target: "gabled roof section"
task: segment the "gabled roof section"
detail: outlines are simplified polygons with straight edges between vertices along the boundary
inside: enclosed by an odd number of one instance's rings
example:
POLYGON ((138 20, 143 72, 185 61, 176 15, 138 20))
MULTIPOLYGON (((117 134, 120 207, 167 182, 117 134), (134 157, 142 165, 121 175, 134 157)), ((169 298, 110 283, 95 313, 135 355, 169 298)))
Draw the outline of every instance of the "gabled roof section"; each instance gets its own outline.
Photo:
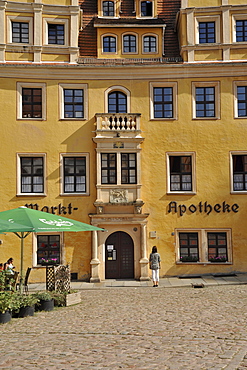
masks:
POLYGON ((134 11, 135 9, 135 0, 122 0, 120 18, 116 19, 98 18, 97 0, 79 0, 79 4, 82 11, 82 28, 79 34, 79 39, 80 57, 97 57, 97 27, 109 26, 112 27, 123 27, 126 25, 130 26, 143 27, 147 26, 150 27, 160 27, 165 26, 164 41, 165 57, 172 58, 176 58, 180 57, 178 38, 176 30, 176 16, 180 9, 181 4, 181 0, 157 0, 157 11, 158 17, 151 19, 137 19, 134 11))

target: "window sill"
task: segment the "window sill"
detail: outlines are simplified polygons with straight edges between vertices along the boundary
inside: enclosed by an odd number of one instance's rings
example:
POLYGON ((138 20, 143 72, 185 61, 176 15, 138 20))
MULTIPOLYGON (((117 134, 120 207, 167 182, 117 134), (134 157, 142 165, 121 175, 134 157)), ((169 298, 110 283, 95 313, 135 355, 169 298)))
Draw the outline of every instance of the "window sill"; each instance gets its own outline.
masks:
POLYGON ((29 196, 33 197, 35 196, 36 197, 45 197, 48 195, 45 193, 19 193, 15 195, 18 197, 23 197, 21 196, 26 197, 31 197, 29 196))
POLYGON ((187 192, 183 191, 175 191, 177 192, 173 191, 168 191, 167 194, 170 195, 194 195, 198 194, 194 191, 187 192))
POLYGON ((230 194, 237 195, 246 195, 247 193, 246 189, 245 191, 231 191, 230 194))
POLYGON ((87 193, 81 193, 77 192, 79 193, 60 193, 60 196, 88 196, 91 194, 87 193))
POLYGON ((196 120, 198 121, 199 120, 218 120, 221 118, 219 117, 194 117, 191 119, 196 120))
POLYGON ((150 121, 173 121, 177 120, 177 117, 165 118, 164 117, 156 118, 152 117, 151 119, 150 117, 150 121))
POLYGON ((71 118, 63 117, 65 118, 60 118, 60 121, 84 121, 88 119, 84 117, 80 118, 71 118))
POLYGON ((176 261, 176 264, 179 265, 186 265, 184 264, 189 265, 187 264, 192 265, 196 265, 194 264, 201 265, 217 265, 215 264, 220 265, 232 265, 232 262, 208 262, 210 261, 202 262, 201 261, 195 262, 188 262, 190 261, 186 262, 176 261))

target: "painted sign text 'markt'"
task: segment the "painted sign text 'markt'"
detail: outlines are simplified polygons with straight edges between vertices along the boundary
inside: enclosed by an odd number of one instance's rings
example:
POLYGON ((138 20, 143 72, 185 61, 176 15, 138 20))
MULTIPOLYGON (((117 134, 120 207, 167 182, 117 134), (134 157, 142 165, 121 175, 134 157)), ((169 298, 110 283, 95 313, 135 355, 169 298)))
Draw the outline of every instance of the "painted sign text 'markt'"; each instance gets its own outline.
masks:
POLYGON ((193 213, 197 212, 202 213, 204 213, 208 215, 212 212, 221 213, 227 213, 231 212, 236 213, 239 211, 239 205, 235 203, 232 205, 230 205, 224 201, 221 204, 219 203, 212 205, 207 202, 206 200, 203 204, 203 202, 198 202, 200 203, 196 205, 192 204, 188 206, 187 206, 183 204, 179 204, 175 201, 171 201, 168 205, 168 213, 177 213, 181 216, 187 212, 193 213))

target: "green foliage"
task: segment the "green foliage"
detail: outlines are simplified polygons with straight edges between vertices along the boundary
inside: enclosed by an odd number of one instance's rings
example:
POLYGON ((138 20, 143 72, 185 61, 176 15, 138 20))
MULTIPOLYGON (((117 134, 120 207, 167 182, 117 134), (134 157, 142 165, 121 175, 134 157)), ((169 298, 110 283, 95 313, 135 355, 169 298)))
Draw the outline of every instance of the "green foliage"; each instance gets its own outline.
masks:
POLYGON ((19 309, 19 303, 20 302, 16 301, 16 294, 9 291, 2 291, 4 292, 0 292, 0 312, 3 313, 8 310, 15 310, 19 309))
POLYGON ((38 303, 39 301, 39 299, 34 295, 36 294, 29 294, 29 295, 17 293, 13 295, 15 296, 15 298, 18 303, 18 308, 30 306, 31 307, 38 303))
POLYGON ((40 292, 34 293, 34 296, 39 300, 43 300, 47 301, 52 299, 52 296, 50 292, 46 291, 38 291, 40 292))
POLYGON ((61 307, 66 306, 66 293, 62 293, 55 291, 50 293, 52 294, 51 295, 54 300, 54 305, 58 307, 61 307))

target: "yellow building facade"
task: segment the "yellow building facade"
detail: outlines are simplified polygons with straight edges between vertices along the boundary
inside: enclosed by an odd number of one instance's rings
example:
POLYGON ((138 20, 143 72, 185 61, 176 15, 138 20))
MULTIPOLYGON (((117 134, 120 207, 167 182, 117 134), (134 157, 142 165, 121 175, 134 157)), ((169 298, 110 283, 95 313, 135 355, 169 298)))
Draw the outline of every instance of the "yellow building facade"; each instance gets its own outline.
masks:
MULTIPOLYGON (((45 281, 45 269, 41 264, 42 258, 56 258, 58 263, 70 265, 74 279, 96 282, 108 279, 133 279, 148 280, 150 276, 148 259, 153 245, 157 246, 162 261, 160 276, 170 276, 246 272, 247 258, 245 251, 247 233, 245 225, 247 186, 247 43, 247 4, 240 0, 124 1, 92 1, 90 6, 87 1, 67 0, 51 2, 23 1, 0 1, 0 90, 1 101, 0 118, 3 139, 1 146, 1 211, 25 205, 32 208, 72 218, 104 228, 104 232, 41 234, 30 235, 25 239, 24 268, 32 267, 30 280, 34 282, 45 281)), ((20 256, 20 242, 16 236, 9 233, 1 236, 0 263, 13 256, 18 271, 20 256)))

